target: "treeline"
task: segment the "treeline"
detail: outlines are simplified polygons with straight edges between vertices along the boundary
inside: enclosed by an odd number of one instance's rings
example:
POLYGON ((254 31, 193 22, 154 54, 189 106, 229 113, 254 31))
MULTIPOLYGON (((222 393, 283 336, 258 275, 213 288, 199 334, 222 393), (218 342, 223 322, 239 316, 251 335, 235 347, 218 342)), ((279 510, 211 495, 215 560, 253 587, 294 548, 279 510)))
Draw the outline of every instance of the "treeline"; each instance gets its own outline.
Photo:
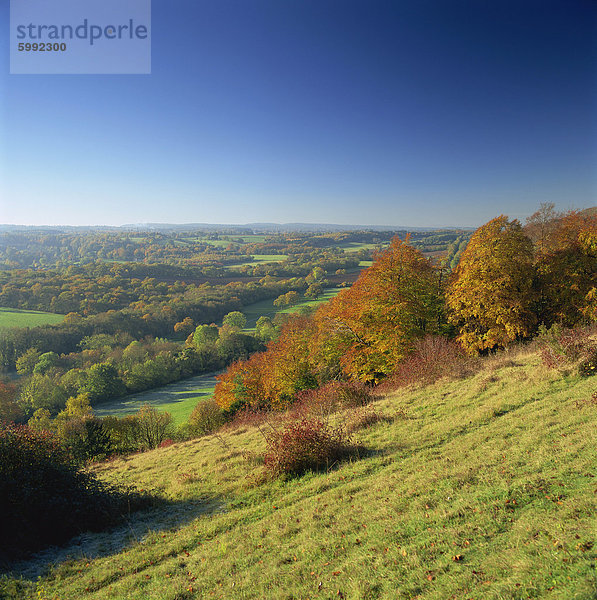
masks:
MULTIPOLYGON (((42 353, 53 351, 61 355, 75 352, 83 338, 99 334, 126 334, 138 341, 146 336, 161 337, 171 336, 175 325, 188 317, 196 324, 217 322, 226 314, 258 301, 276 297, 291 290, 304 290, 308 285, 304 279, 243 283, 233 282, 221 286, 201 285, 188 285, 178 282, 171 285, 149 282, 150 288, 160 286, 163 293, 159 295, 141 295, 137 301, 120 310, 110 310, 85 317, 78 312, 71 312, 66 315, 64 323, 30 328, 12 328, 3 330, 0 340, 0 365, 6 369, 14 369, 18 358, 31 347, 42 353)), ((22 303, 18 303, 17 308, 26 308, 28 300, 24 294, 22 303)), ((93 289, 93 280, 88 283, 93 289)), ((141 281, 140 292, 144 285, 141 281)))
MULTIPOLYGON (((207 267, 136 264, 132 263, 114 264, 99 262, 82 265, 75 265, 62 269, 0 271, 0 306, 65 314, 73 312, 86 316, 108 311, 129 308, 151 312, 156 305, 189 305, 197 302, 197 298, 201 296, 201 302, 219 302, 226 288, 216 283, 211 287, 206 279, 217 282, 219 277, 240 278, 240 283, 229 283, 240 290, 257 288, 265 282, 257 282, 247 285, 242 279, 249 276, 261 279, 268 277, 292 279, 306 277, 315 269, 322 269, 326 272, 356 268, 360 257, 313 253, 300 255, 280 263, 241 266, 233 272, 217 267, 207 267), (203 283, 193 283, 193 281, 204 279, 203 283)), ((295 281, 291 285, 298 290, 305 282, 295 281)))
POLYGON ((486 353, 533 336, 539 328, 560 324, 567 326, 597 320, 597 216, 584 212, 556 213, 551 205, 545 205, 523 225, 502 215, 477 230, 461 253, 459 263, 448 278, 406 240, 394 239, 388 250, 380 254, 372 267, 363 272, 355 284, 318 309, 312 317, 300 317, 290 320, 264 352, 257 353, 247 360, 235 362, 219 380, 215 393, 216 402, 225 411, 234 412, 243 408, 283 408, 291 404, 301 390, 315 388, 333 380, 354 380, 374 384, 391 375, 410 354, 418 340, 427 335, 454 337, 467 353, 486 353))
POLYGON ((236 263, 242 258, 241 254, 230 248, 225 251, 216 247, 208 241, 184 236, 173 236, 155 232, 132 233, 128 232, 93 232, 71 233, 45 231, 41 232, 0 232, 0 268, 8 269, 23 268, 46 268, 50 266, 64 266, 106 260, 154 263, 181 264, 187 261, 205 265, 233 263, 236 254, 236 263))
MULTIPOLYGON (((259 277, 306 277, 315 269, 321 269, 326 272, 333 273, 339 270, 347 270, 357 268, 362 257, 356 253, 344 254, 338 252, 310 250, 311 252, 292 255, 280 262, 251 265, 244 265, 234 268, 234 272, 248 276, 259 277)), ((369 259, 369 253, 364 257, 369 259)))
MULTIPOLYGON (((302 255, 324 250, 337 255, 343 253, 341 247, 349 243, 386 244, 395 234, 404 237, 407 231, 384 232, 358 231, 320 234, 291 232, 261 236, 258 242, 253 236, 225 235, 221 232, 196 230, 169 232, 68 231, 56 229, 38 231, 0 231, 0 270, 63 268, 70 266, 99 262, 131 263, 141 265, 167 265, 171 267, 190 267, 195 276, 221 277, 225 267, 241 263, 254 254, 286 254, 297 259, 302 255)), ((418 231, 410 234, 412 243, 423 250, 431 251, 444 250, 463 231, 438 231, 424 232, 418 231)), ((140 272, 136 276, 157 276, 140 272)), ((288 272, 282 276, 292 276, 288 272)))

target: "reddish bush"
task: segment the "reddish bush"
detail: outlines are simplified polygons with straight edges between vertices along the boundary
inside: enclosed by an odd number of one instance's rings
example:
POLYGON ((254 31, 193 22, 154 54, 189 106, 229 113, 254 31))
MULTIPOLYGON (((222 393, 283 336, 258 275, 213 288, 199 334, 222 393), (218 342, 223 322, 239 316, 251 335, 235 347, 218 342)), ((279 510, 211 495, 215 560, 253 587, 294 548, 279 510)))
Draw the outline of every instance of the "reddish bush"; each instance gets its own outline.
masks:
POLYGON ((321 420, 305 418, 288 424, 281 430, 276 430, 267 436, 267 449, 264 456, 264 467, 272 476, 289 475, 298 475, 308 470, 316 470, 324 467, 328 468, 337 461, 344 458, 357 448, 351 444, 350 437, 343 428, 335 428, 321 420))
POLYGON ((273 411, 265 409, 253 409, 249 407, 245 407, 234 414, 233 420, 225 424, 226 429, 237 429, 240 427, 253 427, 258 426, 275 417, 273 411))
POLYGON ((309 415, 325 416, 344 408, 352 408, 366 405, 378 398, 371 387, 361 382, 332 381, 316 389, 307 390, 297 393, 297 401, 293 407, 291 414, 296 418, 305 417, 309 415))
POLYGON ((378 389, 385 391, 390 391, 399 387, 419 383, 432 383, 445 376, 464 377, 474 372, 476 365, 476 359, 466 355, 457 343, 444 337, 428 335, 416 342, 412 353, 399 364, 387 380, 378 389))
POLYGON ((566 368, 578 361, 582 361, 581 374, 590 375, 592 360, 597 358, 597 348, 591 338, 591 333, 589 329, 578 328, 572 329, 563 328, 557 324, 548 329, 541 327, 537 340, 540 348, 543 364, 549 368, 560 369, 566 368), (587 372, 583 373, 583 365, 587 372))
POLYGON ((158 446, 158 448, 165 448, 170 446, 174 444, 174 441, 171 439, 164 439, 158 446))

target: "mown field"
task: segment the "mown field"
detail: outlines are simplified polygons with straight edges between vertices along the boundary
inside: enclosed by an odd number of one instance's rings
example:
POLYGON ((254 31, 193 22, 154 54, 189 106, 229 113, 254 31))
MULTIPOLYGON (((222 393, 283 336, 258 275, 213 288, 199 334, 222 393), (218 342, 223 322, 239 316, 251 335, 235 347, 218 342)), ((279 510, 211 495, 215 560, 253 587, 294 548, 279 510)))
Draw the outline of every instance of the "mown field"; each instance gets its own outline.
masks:
POLYGON ((143 392, 99 404, 93 409, 96 415, 102 417, 110 415, 121 417, 136 413, 144 404, 148 404, 154 408, 168 412, 172 415, 175 424, 179 425, 187 421, 191 413, 199 401, 205 400, 211 396, 216 383, 215 373, 209 373, 173 383, 156 389, 143 392))
POLYGON ((61 323, 64 319, 64 315, 35 311, 21 310, 17 309, 0 307, 0 329, 11 327, 34 327, 49 324, 56 324, 61 323))
MULTIPOLYGON (((13 580, 0 584, 6 598, 171 600, 215 598, 248 600, 337 599, 503 600, 508 599, 587 600, 595 598, 596 467, 597 411, 591 400, 597 380, 546 369, 535 352, 523 349, 485 359, 482 370, 465 379, 446 379, 427 387, 403 389, 383 397, 374 407, 385 419, 355 434, 362 447, 359 456, 321 472, 285 480, 260 481, 265 428, 281 426, 275 421, 258 429, 247 425, 226 432, 97 465, 94 469, 104 479, 151 489, 167 503, 160 509, 132 516, 127 526, 100 534, 85 534, 64 549, 55 549, 13 567, 13 580)), ((353 410, 336 414, 338 423, 354 419, 353 410)))

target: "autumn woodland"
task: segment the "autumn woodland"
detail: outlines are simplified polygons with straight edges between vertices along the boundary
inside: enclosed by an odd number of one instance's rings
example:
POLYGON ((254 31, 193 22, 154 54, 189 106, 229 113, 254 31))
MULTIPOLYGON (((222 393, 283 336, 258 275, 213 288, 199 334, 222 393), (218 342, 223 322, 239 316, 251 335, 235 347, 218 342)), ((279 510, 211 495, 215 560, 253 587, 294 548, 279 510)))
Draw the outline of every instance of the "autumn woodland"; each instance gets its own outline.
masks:
POLYGON ((495 598, 543 597, 557 589, 566 597, 590 598, 591 512, 584 475, 590 471, 597 362, 597 212, 593 209, 560 213, 547 203, 523 223, 501 214, 476 230, 288 232, 220 231, 4 231, 0 296, 6 322, 0 330, 0 354, 4 370, 0 386, 0 446, 2 538, 0 592, 6 598, 141 598, 144 593, 156 598, 305 598, 326 589, 327 597, 392 598, 392 580, 405 597, 440 598, 455 590, 495 598), (199 375, 215 378, 213 393, 196 398, 185 418, 172 418, 173 405, 144 405, 124 416, 95 414, 111 402, 199 375), (500 534, 520 562, 518 581, 509 581, 505 562, 484 567, 500 534), (114 550, 72 558, 73 543, 85 546, 85 539, 102 540, 114 550), (63 560, 50 569, 44 554, 52 543, 65 546, 63 560), (574 453, 545 462, 564 436, 574 453), (61 322, 21 326, 27 317, 61 316, 61 322), (287 542, 282 560, 272 557, 277 538, 268 521, 287 542), (544 542, 554 551, 536 564, 532 557, 544 542), (516 527, 531 536, 520 550, 516 527), (566 511, 572 498, 577 505, 575 522, 566 511), (334 547, 317 545, 324 532, 334 547), (140 531, 135 541, 121 527, 140 531), (242 545, 242 558, 229 548, 242 545), (458 494, 461 508, 449 508, 458 494))

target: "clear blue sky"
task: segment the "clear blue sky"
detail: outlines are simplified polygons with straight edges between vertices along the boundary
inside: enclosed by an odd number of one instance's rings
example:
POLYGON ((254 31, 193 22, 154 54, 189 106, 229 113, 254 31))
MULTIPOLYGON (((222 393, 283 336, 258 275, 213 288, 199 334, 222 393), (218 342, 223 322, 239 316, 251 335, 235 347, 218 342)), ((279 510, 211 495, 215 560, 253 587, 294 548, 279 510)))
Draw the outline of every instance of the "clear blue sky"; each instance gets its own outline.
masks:
MULTIPOLYGON (((0 89, 0 223, 37 224, 118 224, 146 222, 184 223, 309 222, 422 226, 479 225, 502 212, 523 219, 543 202, 554 201, 560 209, 597 205, 597 1, 588 0, 152 0, 152 75, 8 75, 8 37, 2 35, 0 89)), ((2 0, 2 31, 8 32, 8 0, 2 0)))

